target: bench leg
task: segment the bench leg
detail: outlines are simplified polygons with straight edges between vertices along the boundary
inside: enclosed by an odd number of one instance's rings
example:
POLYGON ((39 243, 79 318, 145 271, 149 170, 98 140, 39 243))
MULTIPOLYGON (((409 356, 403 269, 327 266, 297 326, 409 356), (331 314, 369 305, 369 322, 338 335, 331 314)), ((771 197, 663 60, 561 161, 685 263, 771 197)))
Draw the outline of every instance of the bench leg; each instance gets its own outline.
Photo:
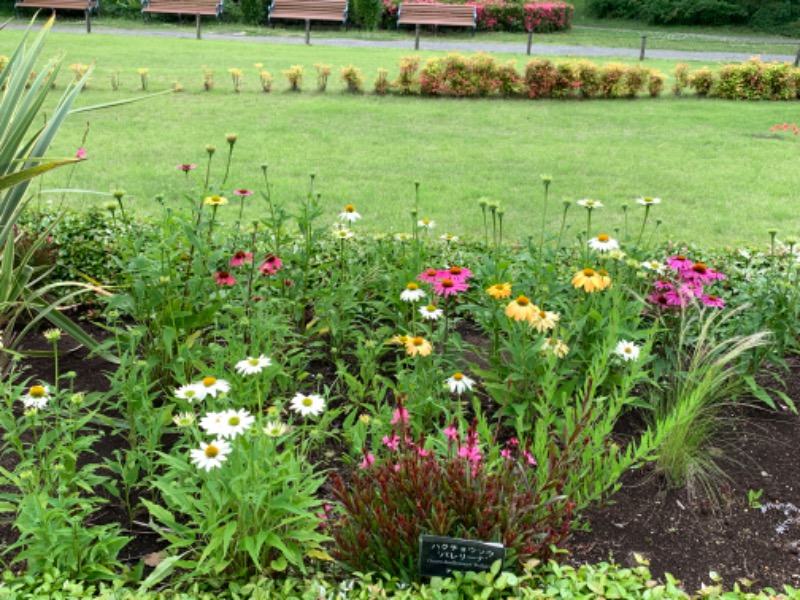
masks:
POLYGON ((310 19, 306 19, 305 22, 305 43, 306 45, 310 45, 310 19))
POLYGON ((415 50, 419 50, 420 32, 420 28, 421 28, 420 24, 416 24, 415 29, 415 50))
POLYGON ((91 23, 90 10, 86 10, 85 14, 86 20, 86 27, 87 33, 91 33, 91 23))
POLYGON ((200 40, 201 38, 201 17, 198 13, 196 16, 196 39, 200 40))
POLYGON ((531 55, 532 43, 533 33, 533 29, 531 28, 528 33, 527 48, 527 55, 531 55))

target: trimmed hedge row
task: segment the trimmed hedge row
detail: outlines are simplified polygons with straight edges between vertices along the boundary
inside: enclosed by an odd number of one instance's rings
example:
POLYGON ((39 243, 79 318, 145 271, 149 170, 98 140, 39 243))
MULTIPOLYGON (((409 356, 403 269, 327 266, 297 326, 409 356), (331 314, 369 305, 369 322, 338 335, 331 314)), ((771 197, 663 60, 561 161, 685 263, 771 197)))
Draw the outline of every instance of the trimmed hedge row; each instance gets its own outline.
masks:
POLYGON ((715 97, 725 99, 760 100, 791 100, 800 99, 800 70, 787 63, 770 62, 766 64, 756 57, 744 62, 724 65, 717 72, 705 67, 690 71, 687 65, 681 64, 675 66, 673 92, 677 95, 681 95, 685 89, 693 89, 696 95, 703 97, 715 97))

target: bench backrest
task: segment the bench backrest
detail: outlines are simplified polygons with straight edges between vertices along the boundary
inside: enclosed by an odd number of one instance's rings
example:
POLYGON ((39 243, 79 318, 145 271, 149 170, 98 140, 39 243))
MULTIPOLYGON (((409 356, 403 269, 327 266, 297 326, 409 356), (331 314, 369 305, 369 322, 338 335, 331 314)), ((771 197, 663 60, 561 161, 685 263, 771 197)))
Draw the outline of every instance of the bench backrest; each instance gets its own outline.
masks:
POLYGON ((476 26, 476 6, 433 3, 422 3, 404 2, 398 7, 398 24, 418 24, 476 26))
POLYGON ((270 18, 287 18, 333 20, 339 20, 346 21, 348 8, 348 4, 347 0, 273 0, 269 9, 269 14, 270 18))

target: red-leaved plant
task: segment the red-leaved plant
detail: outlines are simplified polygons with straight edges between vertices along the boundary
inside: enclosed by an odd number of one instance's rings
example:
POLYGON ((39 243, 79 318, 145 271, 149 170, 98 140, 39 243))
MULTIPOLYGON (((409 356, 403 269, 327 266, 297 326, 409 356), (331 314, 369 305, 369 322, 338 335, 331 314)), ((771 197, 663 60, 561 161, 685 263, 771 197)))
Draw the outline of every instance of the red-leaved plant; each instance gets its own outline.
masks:
POLYGON ((388 457, 379 460, 367 453, 361 467, 347 482, 337 474, 332 475, 333 494, 340 508, 329 522, 329 533, 335 540, 334 556, 355 570, 384 572, 409 580, 416 579, 419 535, 428 534, 500 542, 507 548, 507 564, 531 558, 548 559, 569 534, 574 504, 562 494, 565 478, 580 451, 570 452, 551 443, 546 465, 537 465, 531 454, 512 441, 495 460, 487 461, 480 451, 475 422, 470 428, 463 443, 453 427, 444 430, 450 442, 446 451, 427 450, 423 435, 415 442, 408 437, 401 421, 400 437, 393 434, 389 448, 396 448, 388 457))

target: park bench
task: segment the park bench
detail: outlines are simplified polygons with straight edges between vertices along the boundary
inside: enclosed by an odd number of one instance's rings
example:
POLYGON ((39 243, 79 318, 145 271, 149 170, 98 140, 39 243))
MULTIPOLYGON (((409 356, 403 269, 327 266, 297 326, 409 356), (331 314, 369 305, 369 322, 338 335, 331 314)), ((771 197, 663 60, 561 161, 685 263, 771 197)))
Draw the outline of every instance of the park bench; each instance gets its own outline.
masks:
POLYGON ((99 0, 18 0, 14 5, 16 15, 19 16, 19 8, 49 9, 55 12, 58 10, 66 10, 83 11, 85 14, 87 33, 91 33, 91 12, 97 13, 99 6, 99 0))
POLYGON ((346 26, 348 11, 348 5, 347 0, 272 0, 269 10, 268 19, 271 24, 274 19, 296 19, 305 21, 305 43, 310 44, 310 21, 315 20, 339 22, 346 26))
POLYGON ((201 16, 215 16, 218 20, 222 13, 223 7, 223 0, 142 0, 142 14, 165 14, 194 15, 196 22, 196 35, 197 39, 201 39, 201 16))
POLYGON ((419 50, 420 29, 422 25, 445 26, 461 26, 472 27, 474 33, 476 26, 476 6, 450 4, 428 3, 415 3, 403 2, 398 9, 398 25, 416 25, 415 50, 419 50))

